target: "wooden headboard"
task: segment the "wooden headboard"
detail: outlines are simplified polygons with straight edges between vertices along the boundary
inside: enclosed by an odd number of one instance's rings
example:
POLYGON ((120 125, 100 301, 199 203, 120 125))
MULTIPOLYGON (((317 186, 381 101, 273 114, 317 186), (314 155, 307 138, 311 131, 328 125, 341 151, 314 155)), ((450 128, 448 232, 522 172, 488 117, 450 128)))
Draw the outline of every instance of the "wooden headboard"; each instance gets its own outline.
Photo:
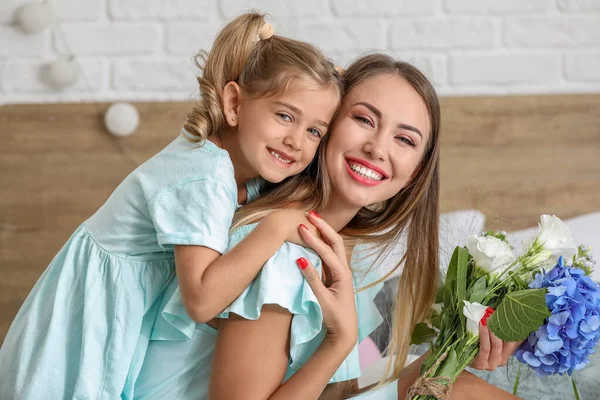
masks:
MULTIPOLYGON (((191 106, 188 102, 173 103, 136 103, 142 122, 137 133, 127 138, 115 139, 104 130, 102 118, 107 104, 11 105, 0 107, 0 174, 2 185, 0 203, 0 340, 2 340, 15 314, 39 276, 76 227, 96 210, 125 176, 139 164, 158 151, 175 137, 191 106)), ((489 228, 512 230, 535 225, 541 213, 553 213, 565 219, 600 209, 600 95, 443 98, 441 211, 474 208, 486 213, 489 228)))

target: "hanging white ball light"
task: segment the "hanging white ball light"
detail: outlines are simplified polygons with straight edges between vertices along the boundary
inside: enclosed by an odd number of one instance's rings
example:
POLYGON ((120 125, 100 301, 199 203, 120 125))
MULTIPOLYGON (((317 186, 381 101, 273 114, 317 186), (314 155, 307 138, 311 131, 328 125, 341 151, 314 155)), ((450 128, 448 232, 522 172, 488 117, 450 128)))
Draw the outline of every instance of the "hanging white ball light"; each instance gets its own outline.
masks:
POLYGON ((51 63, 47 65, 47 73, 50 84, 55 87, 62 88, 72 85, 78 80, 79 74, 79 67, 74 55, 62 55, 51 63))
POLYGON ((139 124, 139 115, 136 108, 131 103, 117 102, 110 105, 105 114, 104 119, 106 128, 112 135, 121 137, 130 135, 135 132, 139 124))
POLYGON ((53 25, 57 22, 57 16, 52 5, 48 2, 30 2, 20 7, 16 13, 16 18, 23 30, 27 33, 37 33, 42 31, 53 25))

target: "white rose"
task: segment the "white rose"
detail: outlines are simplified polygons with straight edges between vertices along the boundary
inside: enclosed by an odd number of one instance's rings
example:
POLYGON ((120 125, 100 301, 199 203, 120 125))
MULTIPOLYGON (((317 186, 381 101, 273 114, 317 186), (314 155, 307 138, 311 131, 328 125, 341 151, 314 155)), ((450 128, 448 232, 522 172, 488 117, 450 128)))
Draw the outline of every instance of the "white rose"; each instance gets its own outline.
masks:
POLYGON ((481 320, 484 316, 488 307, 480 304, 476 302, 471 303, 471 302, 464 300, 463 315, 467 318, 466 323, 466 327, 468 332, 477 338, 479 335, 479 324, 481 320))
POLYGON ((494 275, 501 272, 512 263, 516 260, 512 249, 507 243, 493 236, 480 236, 476 235, 468 238, 466 244, 469 254, 473 257, 475 264, 489 274, 494 275))
POLYGON ((556 216, 542 215, 539 226, 539 231, 534 242, 539 245, 542 245, 543 249, 537 262, 542 262, 552 256, 557 258, 561 256, 568 260, 572 258, 577 253, 577 247, 569 227, 556 216))

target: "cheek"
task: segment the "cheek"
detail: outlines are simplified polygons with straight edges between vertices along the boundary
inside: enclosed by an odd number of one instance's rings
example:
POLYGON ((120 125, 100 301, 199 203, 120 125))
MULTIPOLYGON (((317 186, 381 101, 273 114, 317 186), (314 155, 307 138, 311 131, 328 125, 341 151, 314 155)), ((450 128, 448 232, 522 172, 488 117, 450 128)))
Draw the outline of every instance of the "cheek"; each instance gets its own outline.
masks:
POLYGON ((396 177, 400 180, 409 180, 415 172, 419 162, 419 158, 410 154, 405 157, 399 157, 395 160, 394 164, 394 168, 396 173, 396 177))

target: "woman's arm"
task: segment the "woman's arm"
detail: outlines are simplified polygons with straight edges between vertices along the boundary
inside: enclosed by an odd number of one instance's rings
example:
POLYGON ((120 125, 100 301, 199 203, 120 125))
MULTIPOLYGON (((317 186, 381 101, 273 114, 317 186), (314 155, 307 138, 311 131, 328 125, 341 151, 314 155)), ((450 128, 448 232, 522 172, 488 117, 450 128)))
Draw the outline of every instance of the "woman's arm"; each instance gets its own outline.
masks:
MULTIPOLYGON (((459 376, 453 385, 450 394, 450 400, 478 400, 484 398, 487 400, 502 400, 519 399, 519 398, 485 381, 464 370, 459 376)), ((421 366, 429 353, 425 354, 405 368, 402 372, 398 380, 398 399, 403 400, 405 399, 409 389, 419 376, 421 366)))
POLYGON ((358 337, 358 331, 352 275, 347 262, 344 245, 340 236, 322 222, 318 220, 322 232, 330 247, 303 228, 299 228, 302 238, 320 254, 328 269, 332 283, 328 288, 324 286, 318 273, 312 264, 303 258, 297 260, 298 265, 320 304, 323 315, 323 324, 327 332, 323 341, 307 362, 282 385, 290 356, 290 330, 293 315, 278 305, 264 305, 258 320, 251 321, 230 314, 230 319, 222 321, 216 345, 209 388, 209 398, 215 400, 235 398, 254 399, 317 399, 331 378, 355 345, 358 337))
POLYGON ((296 229, 299 223, 308 221, 302 211, 289 209, 275 212, 265 217, 251 233, 232 249, 223 255, 209 248, 202 246, 181 245, 175 246, 175 263, 181 293, 184 305, 189 316, 198 323, 208 322, 216 316, 234 300, 251 283, 262 267, 288 239, 297 237, 296 229))
POLYGON ((335 341, 325 340, 306 363, 289 379, 282 384, 289 361, 289 334, 292 316, 288 311, 276 305, 268 305, 263 307, 260 318, 254 322, 233 315, 228 319, 221 322, 215 351, 209 388, 209 400, 230 399, 302 399, 317 399, 335 372, 356 343, 351 341, 335 341))

